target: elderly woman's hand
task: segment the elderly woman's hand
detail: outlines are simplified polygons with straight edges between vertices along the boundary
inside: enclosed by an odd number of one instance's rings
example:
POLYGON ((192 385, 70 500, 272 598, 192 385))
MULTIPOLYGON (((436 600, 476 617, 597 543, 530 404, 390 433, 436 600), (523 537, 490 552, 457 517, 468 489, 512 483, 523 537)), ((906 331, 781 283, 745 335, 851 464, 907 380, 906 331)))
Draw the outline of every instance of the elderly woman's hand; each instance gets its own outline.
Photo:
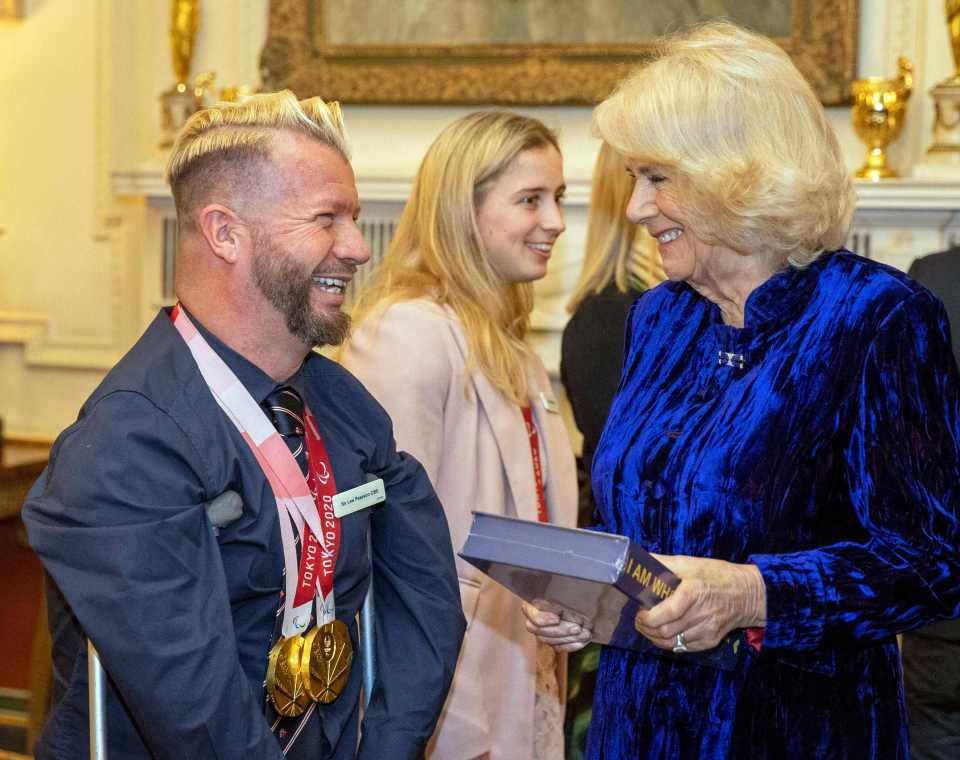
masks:
POLYGON ((666 599, 651 609, 638 612, 635 619, 636 629, 658 647, 671 650, 678 644, 677 635, 683 633, 682 642, 691 651, 702 651, 716 646, 732 629, 766 625, 766 597, 765 584, 758 568, 754 565, 729 563, 721 560, 684 556, 654 556, 682 579, 677 589, 666 599))
POLYGON ((583 648, 589 641, 593 632, 586 626, 570 621, 562 621, 556 613, 540 609, 532 604, 524 602, 522 608, 525 619, 525 624, 528 631, 536 636, 539 641, 549 645, 559 652, 574 652, 583 648))

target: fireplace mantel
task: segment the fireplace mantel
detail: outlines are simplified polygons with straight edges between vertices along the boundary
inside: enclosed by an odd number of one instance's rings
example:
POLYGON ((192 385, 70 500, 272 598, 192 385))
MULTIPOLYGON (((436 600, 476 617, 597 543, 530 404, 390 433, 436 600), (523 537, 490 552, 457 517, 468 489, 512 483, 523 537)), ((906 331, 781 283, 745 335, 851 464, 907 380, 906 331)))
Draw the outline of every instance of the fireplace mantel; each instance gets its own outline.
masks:
MULTIPOLYGON (((960 243, 960 181, 909 178, 881 182, 855 181, 858 202, 847 246, 857 253, 906 270, 915 257, 960 243)), ((559 357, 559 334, 566 321, 565 303, 578 277, 586 235, 586 221, 590 181, 576 178, 569 183, 565 200, 567 229, 558 246, 547 277, 537 284, 537 305, 532 318, 532 338, 549 369, 555 370, 559 357)), ((146 234, 143 290, 145 315, 153 315, 158 305, 171 299, 172 268, 173 204, 159 163, 149 163, 137 168, 112 173, 112 191, 120 197, 135 197, 146 201, 146 234)), ((412 177, 359 176, 358 188, 364 209, 362 224, 374 250, 373 262, 382 254, 412 186, 412 177)))
MULTIPOLYGON (((116 171, 111 174, 111 184, 114 194, 123 197, 136 197, 145 198, 148 202, 162 206, 171 202, 171 196, 163 176, 163 170, 155 164, 147 164, 140 168, 116 171)), ((364 203, 391 204, 403 205, 409 195, 413 181, 413 177, 366 177, 360 176, 357 180, 359 194, 364 203)), ((574 206, 586 206, 589 199, 590 184, 588 180, 574 180, 569 183, 565 198, 566 204, 574 206)))
MULTIPOLYGON (((880 212, 912 213, 917 211, 960 213, 960 181, 907 178, 874 183, 856 179, 854 183, 858 196, 857 214, 880 212)), ((143 197, 152 202, 161 204, 170 200, 170 194, 163 177, 162 167, 155 164, 147 164, 139 168, 115 171, 110 177, 114 194, 126 197, 143 197)), ((408 177, 367 177, 359 176, 358 187, 364 202, 387 203, 403 203, 409 194, 413 179, 408 177)), ((569 184, 565 201, 572 206, 587 205, 589 198, 589 180, 574 179, 569 184)))

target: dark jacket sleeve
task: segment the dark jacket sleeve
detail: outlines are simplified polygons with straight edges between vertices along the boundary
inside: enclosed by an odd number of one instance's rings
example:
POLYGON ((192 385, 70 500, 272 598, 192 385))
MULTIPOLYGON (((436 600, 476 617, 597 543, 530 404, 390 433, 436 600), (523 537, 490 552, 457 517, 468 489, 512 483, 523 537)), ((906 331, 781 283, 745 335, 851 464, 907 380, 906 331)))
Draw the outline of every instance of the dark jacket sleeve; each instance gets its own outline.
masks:
MULTIPOLYGON (((103 396, 56 442, 48 469, 29 496, 23 512, 31 543, 66 603, 65 620, 51 620, 57 650, 59 629, 77 626, 97 647, 106 671, 124 706, 109 704, 108 744, 121 750, 117 756, 140 756, 133 744, 142 742, 154 758, 283 758, 264 718, 262 707, 238 661, 226 582, 215 536, 204 511, 204 457, 179 425, 140 394, 122 391, 103 396)), ((49 740, 55 757, 71 757, 86 742, 84 678, 62 697, 73 702, 62 710, 80 717, 49 740)), ((74 672, 85 666, 85 652, 76 652, 74 672)))
POLYGON ((601 294, 593 295, 584 300, 568 322, 562 335, 560 369, 562 383, 570 401, 575 421, 584 438, 584 453, 590 460, 597 446, 621 378, 627 315, 639 292, 620 293, 613 285, 601 294))
POLYGON ((908 274, 934 293, 944 303, 951 328, 953 354, 960 365, 960 247, 948 250, 918 258, 911 264, 908 274))
POLYGON ((768 615, 764 646, 812 649, 824 644, 880 640, 931 621, 960 615, 960 379, 950 349, 946 316, 941 305, 928 293, 920 290, 899 304, 885 319, 871 345, 857 386, 850 394, 853 424, 845 454, 850 499, 866 535, 863 541, 848 541, 790 554, 754 555, 750 559, 759 566, 767 587, 768 615))
POLYGON ((381 418, 377 427, 383 434, 378 443, 379 460, 376 468, 386 487, 386 503, 373 514, 371 528, 374 595, 376 610, 375 640, 376 680, 369 706, 365 714, 358 757, 362 760, 422 758, 451 684, 466 624, 462 609, 451 540, 443 509, 423 468, 412 456, 396 451, 388 415, 370 398, 381 418))

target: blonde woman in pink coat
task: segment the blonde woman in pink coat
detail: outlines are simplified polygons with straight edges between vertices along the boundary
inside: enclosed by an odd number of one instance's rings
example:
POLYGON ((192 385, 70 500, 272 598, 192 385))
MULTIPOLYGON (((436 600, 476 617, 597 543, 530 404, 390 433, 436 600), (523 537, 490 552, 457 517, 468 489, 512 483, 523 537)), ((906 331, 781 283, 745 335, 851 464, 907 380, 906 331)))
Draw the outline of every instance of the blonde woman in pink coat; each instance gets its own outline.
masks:
MULTIPOLYGON (((452 123, 431 145, 421 165, 391 246, 354 312, 355 328, 340 357, 391 414, 398 446, 421 460, 443 502, 456 550, 464 545, 473 509, 572 526, 576 520, 575 460, 544 367, 525 341, 533 299, 532 282, 545 276, 554 242, 564 229, 561 199, 565 188, 557 137, 539 121, 507 112, 478 112, 452 123), (536 435, 528 435, 528 417, 536 435)), ((427 755, 434 760, 558 760, 564 756, 562 728, 566 678, 564 657, 538 643, 524 628, 518 600, 471 566, 458 559, 461 596, 468 627, 451 691, 427 755)))

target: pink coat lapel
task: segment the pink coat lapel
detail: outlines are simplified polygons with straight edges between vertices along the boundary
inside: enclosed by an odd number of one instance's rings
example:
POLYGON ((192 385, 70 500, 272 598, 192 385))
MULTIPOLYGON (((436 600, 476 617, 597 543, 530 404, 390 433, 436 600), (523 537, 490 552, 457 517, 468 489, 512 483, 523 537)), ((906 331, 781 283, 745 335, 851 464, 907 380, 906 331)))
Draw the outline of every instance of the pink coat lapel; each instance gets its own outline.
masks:
MULTIPOLYGON (((500 453, 517 516, 529 520, 537 520, 537 499, 530 448, 521 410, 502 395, 481 372, 473 371, 471 377, 478 400, 488 420, 500 453)), ((576 518, 576 483, 575 464, 561 416, 547 412, 540 398, 541 391, 552 399, 553 395, 546 374, 539 362, 532 363, 528 370, 530 401, 545 453, 547 467, 546 498, 550 521, 563 525, 574 525, 576 518)), ((457 321, 453 321, 456 341, 465 362, 467 354, 466 339, 457 321)))

